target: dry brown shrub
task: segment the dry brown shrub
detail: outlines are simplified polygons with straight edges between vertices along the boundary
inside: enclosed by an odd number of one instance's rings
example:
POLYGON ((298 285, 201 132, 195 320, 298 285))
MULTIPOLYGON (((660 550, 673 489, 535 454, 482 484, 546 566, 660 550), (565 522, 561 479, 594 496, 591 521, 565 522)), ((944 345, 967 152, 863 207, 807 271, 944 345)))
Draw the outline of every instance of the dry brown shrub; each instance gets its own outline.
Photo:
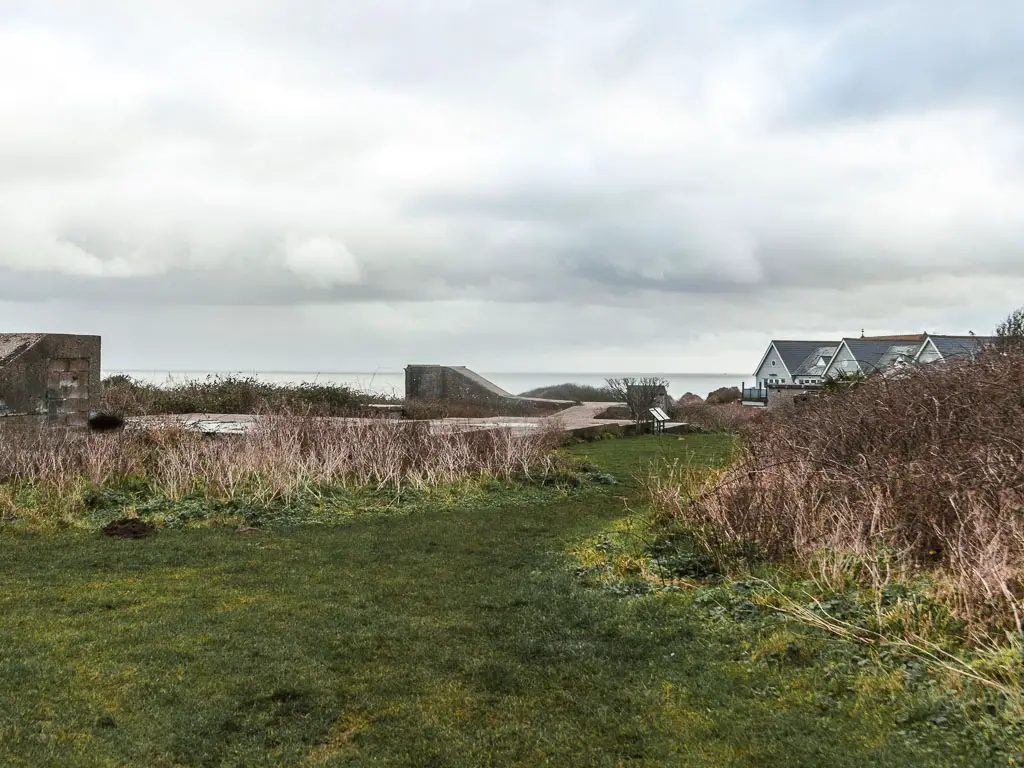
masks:
POLYGON ((242 495, 268 498, 285 497, 312 486, 329 484, 383 487, 423 486, 483 475, 506 478, 545 470, 550 465, 551 449, 561 436, 553 427, 524 430, 501 429, 465 431, 456 426, 386 420, 350 421, 319 418, 258 417, 252 430, 242 435, 207 436, 172 424, 111 434, 99 434, 55 429, 0 432, 0 484, 31 483, 52 498, 72 497, 83 483, 93 487, 114 486, 141 478, 154 490, 173 499, 196 493, 226 499, 242 495))
POLYGON ((850 391, 833 393, 803 408, 769 413, 758 427, 747 431, 746 453, 711 490, 694 496, 682 493, 660 500, 672 513, 713 529, 725 540, 755 540, 769 556, 794 557, 827 578, 825 563, 845 563, 835 578, 847 578, 851 571, 877 584, 928 568, 949 585, 945 595, 956 612, 978 626, 1006 621, 1020 630, 1024 575, 1024 352, 988 352, 973 360, 912 369, 893 376, 875 376, 850 391))
POLYGON ((192 379, 161 385, 135 380, 125 374, 104 378, 100 402, 100 411, 125 416, 200 413, 239 414, 257 414, 271 412, 277 414, 300 414, 314 416, 351 416, 364 415, 365 405, 375 399, 341 384, 310 382, 294 384, 278 384, 250 376, 212 374, 203 379, 192 379))
POLYGON ((735 402, 716 405, 703 403, 680 404, 674 405, 671 412, 674 420, 690 423, 708 430, 718 432, 737 432, 762 418, 765 414, 764 409, 752 406, 745 406, 735 402))

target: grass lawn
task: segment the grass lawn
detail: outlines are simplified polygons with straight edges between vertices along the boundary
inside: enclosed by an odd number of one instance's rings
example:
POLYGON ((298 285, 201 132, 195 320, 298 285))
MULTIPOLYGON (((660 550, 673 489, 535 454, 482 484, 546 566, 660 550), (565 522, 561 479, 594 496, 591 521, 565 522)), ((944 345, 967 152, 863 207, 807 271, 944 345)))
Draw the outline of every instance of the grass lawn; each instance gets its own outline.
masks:
POLYGON ((0 764, 33 766, 486 765, 886 766, 989 763, 978 753, 947 745, 932 751, 898 725, 899 692, 876 681, 838 701, 819 697, 831 685, 816 657, 752 663, 749 641, 735 625, 709 624, 688 600, 670 594, 630 596, 589 584, 578 573, 569 550, 618 521, 636 491, 629 474, 655 459, 721 462, 731 442, 721 435, 610 440, 571 448, 621 481, 569 491, 531 487, 520 496, 503 491, 490 504, 431 506, 355 518, 345 525, 280 527, 242 535, 226 529, 169 530, 143 540, 116 540, 94 534, 9 534, 0 539, 0 764))

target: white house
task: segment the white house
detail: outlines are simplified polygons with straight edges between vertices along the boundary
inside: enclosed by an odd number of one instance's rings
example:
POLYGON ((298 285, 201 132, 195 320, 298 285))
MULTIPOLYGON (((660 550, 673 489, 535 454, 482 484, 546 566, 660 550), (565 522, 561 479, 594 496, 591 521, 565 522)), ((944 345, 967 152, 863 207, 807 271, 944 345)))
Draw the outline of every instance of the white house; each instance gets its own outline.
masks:
POLYGON ((772 340, 755 371, 755 387, 760 388, 782 385, 819 385, 829 378, 835 378, 842 374, 869 374, 913 364, 929 364, 960 357, 972 357, 993 338, 973 336, 948 336, 924 333, 920 334, 850 338, 810 341, 772 340))
POLYGON ((827 367, 838 347, 838 342, 821 340, 815 341, 774 340, 770 344, 755 372, 756 387, 763 388, 770 385, 791 384, 816 384, 821 382, 827 367))

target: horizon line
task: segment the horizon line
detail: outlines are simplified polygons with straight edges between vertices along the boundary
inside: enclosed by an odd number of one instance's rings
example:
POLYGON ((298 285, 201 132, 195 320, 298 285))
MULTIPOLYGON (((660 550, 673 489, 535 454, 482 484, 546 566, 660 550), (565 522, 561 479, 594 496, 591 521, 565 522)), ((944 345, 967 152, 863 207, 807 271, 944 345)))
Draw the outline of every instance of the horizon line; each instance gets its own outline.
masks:
MULTIPOLYGON (((104 372, 173 373, 261 373, 265 374, 300 373, 331 374, 395 374, 404 373, 404 369, 382 369, 361 371, 343 370, 289 369, 222 368, 218 369, 184 368, 162 368, 158 369, 109 366, 100 368, 104 372)), ((626 375, 636 375, 639 371, 497 371, 480 369, 481 373, 501 375, 554 375, 558 374, 577 375, 607 375, 611 374, 626 375)), ((721 371, 654 371, 650 374, 722 376, 751 375, 747 373, 721 371)))

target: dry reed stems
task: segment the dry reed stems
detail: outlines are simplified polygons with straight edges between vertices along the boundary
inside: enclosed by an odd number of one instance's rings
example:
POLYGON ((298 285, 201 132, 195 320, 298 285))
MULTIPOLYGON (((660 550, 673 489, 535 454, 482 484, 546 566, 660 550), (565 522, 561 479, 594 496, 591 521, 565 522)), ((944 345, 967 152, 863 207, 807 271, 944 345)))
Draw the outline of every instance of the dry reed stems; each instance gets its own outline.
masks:
POLYGON ((210 437, 179 427, 170 426, 103 435, 57 430, 0 431, 0 484, 32 483, 52 494, 68 493, 84 481, 94 487, 113 487, 141 479, 153 490, 175 500, 198 492, 212 498, 231 499, 243 494, 256 500, 283 497, 318 486, 422 487, 482 475, 506 478, 544 470, 550 464, 550 450, 558 438, 551 430, 537 429, 523 435, 510 430, 462 431, 458 428, 388 420, 377 420, 354 423, 315 418, 259 417, 247 434, 210 437))
POLYGON ((755 423, 763 417, 763 410, 756 408, 744 406, 738 403, 733 402, 722 404, 694 403, 674 405, 671 410, 674 419, 696 425, 712 431, 720 431, 735 432, 755 423))
POLYGON ((929 569, 946 587, 944 596, 957 614, 973 622, 1008 624, 1021 630, 1024 590, 1024 353, 990 351, 973 360, 905 370, 894 376, 875 376, 852 390, 829 395, 811 405, 773 414, 748 433, 746 454, 710 488, 660 488, 655 500, 664 511, 713 530, 721 539, 755 541, 767 555, 777 558, 794 557, 825 580, 845 581, 852 573, 879 586, 894 577, 929 569))

